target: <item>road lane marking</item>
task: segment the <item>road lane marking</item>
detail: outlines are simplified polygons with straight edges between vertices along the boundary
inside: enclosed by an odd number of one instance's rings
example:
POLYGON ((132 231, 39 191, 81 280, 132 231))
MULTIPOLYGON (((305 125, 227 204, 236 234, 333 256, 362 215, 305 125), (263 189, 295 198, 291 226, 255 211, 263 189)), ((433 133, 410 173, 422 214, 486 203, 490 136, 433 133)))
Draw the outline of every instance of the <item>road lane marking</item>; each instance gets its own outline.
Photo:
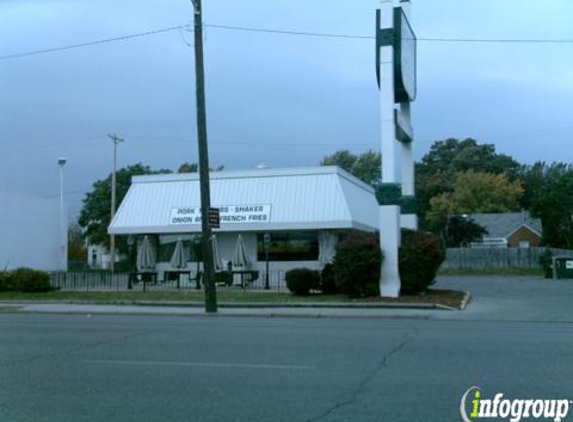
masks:
POLYGON ((87 364, 98 364, 121 365, 156 366, 194 367, 217 368, 259 369, 293 370, 306 370, 313 369, 313 367, 300 365, 259 364, 224 363, 196 362, 181 362, 159 361, 144 361, 122 360, 84 360, 80 363, 87 364))

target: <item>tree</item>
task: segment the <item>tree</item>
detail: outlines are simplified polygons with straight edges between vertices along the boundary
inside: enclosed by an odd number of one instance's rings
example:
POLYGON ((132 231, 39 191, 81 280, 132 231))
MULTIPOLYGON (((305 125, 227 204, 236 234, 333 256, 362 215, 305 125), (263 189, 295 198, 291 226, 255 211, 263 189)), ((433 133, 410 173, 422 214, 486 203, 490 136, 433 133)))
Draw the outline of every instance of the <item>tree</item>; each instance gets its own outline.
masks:
POLYGON ((522 208, 530 210, 533 205, 533 203, 539 196, 544 188, 548 178, 553 178, 565 171, 566 165, 562 164, 554 164, 549 166, 544 162, 538 162, 531 166, 524 166, 522 173, 520 177, 522 181, 524 189, 524 192, 520 201, 522 208))
POLYGON ((87 264, 87 251, 84 238, 81 227, 77 224, 71 224, 68 229, 68 259, 70 263, 76 262, 84 264, 87 264))
POLYGON ((181 165, 177 171, 177 173, 197 173, 198 171, 198 165, 199 164, 195 163, 186 162, 181 165))
POLYGON ((378 185, 380 183, 381 175, 381 154, 373 151, 369 150, 359 155, 356 155, 347 150, 340 150, 331 155, 324 157, 320 164, 322 166, 337 166, 347 171, 356 177, 368 184, 374 186, 378 185))
POLYGON ((430 209, 427 214, 427 219, 432 229, 441 231, 444 227, 449 216, 468 213, 490 213, 516 211, 520 209, 519 198, 523 192, 520 180, 511 182, 505 174, 478 173, 471 170, 464 173, 460 173, 455 180, 452 192, 438 194, 430 200, 430 209))
MULTIPOLYGON (((181 165, 178 170, 177 173, 197 173, 199 168, 197 163, 186 162, 181 165)), ((221 165, 215 168, 210 168, 210 171, 221 171, 224 169, 224 165, 221 165)))
POLYGON ((475 139, 469 139, 461 140, 451 138, 446 140, 435 142, 428 153, 422 158, 421 162, 416 164, 416 194, 419 204, 419 214, 421 218, 425 218, 430 208, 430 200, 440 194, 453 192, 458 174, 472 170, 478 173, 506 174, 510 181, 518 180, 522 171, 522 166, 510 156, 496 153, 494 144, 479 144, 475 139))
POLYGON ((524 174, 525 196, 534 217, 541 218, 543 226, 543 243, 553 247, 573 249, 573 166, 565 163, 554 163, 550 165, 539 162, 527 168, 524 174))
MULTIPOLYGON (((85 236, 89 237, 91 243, 104 245, 109 248, 109 236, 107 233, 107 229, 110 223, 111 197, 111 174, 105 179, 96 181, 93 185, 91 192, 87 193, 84 199, 79 221, 80 226, 84 229, 85 236)), ((116 186, 117 204, 120 204, 127 192, 131 184, 131 176, 151 174, 168 174, 173 172, 171 170, 163 169, 155 171, 148 166, 139 163, 116 171, 116 186)), ((124 239, 119 238, 117 244, 117 249, 123 252, 127 252, 127 246, 124 239)))
POLYGON ((484 235, 488 234, 488 231, 482 226, 476 223, 473 219, 463 215, 456 215, 448 218, 446 226, 445 235, 446 247, 454 247, 467 246, 468 244, 482 239, 484 235))

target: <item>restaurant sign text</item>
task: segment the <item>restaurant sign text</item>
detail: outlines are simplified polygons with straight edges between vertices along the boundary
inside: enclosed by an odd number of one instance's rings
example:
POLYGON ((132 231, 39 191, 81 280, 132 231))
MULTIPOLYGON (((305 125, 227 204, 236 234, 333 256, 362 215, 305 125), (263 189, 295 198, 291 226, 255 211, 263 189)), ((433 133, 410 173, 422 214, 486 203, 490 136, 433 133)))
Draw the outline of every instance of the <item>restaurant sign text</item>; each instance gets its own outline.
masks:
MULTIPOLYGON (((271 204, 265 205, 245 205, 223 206, 218 207, 220 211, 220 224, 227 224, 269 223, 271 215, 271 204)), ((197 206, 189 207, 175 207, 171 209, 170 225, 180 225, 201 224, 201 209, 197 206)))

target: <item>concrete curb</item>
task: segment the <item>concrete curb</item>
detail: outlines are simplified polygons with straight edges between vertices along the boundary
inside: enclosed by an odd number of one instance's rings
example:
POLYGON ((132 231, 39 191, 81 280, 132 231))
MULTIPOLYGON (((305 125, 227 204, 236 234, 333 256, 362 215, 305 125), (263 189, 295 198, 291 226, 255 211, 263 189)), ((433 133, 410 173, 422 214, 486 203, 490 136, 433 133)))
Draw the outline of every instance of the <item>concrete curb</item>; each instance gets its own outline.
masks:
MULTIPOLYGON (((454 310, 456 309, 444 305, 432 303, 347 303, 295 302, 278 304, 276 303, 264 303, 266 302, 254 303, 243 302, 227 303, 224 302, 217 305, 221 308, 236 309, 269 309, 284 308, 307 309, 424 309, 422 310, 433 309, 454 310)), ((160 302, 137 301, 132 304, 136 306, 167 306, 190 307, 204 307, 204 303, 182 303, 160 302)))
POLYGON ((460 310, 465 310, 471 299, 471 295, 470 293, 466 291, 465 294, 465 295, 460 306, 460 310))
POLYGON ((39 310, 31 310, 23 309, 18 311, 0 312, 0 315, 5 314, 49 315, 80 315, 91 318, 97 315, 130 316, 182 317, 204 318, 208 319, 231 318, 259 318, 272 319, 276 318, 285 319, 323 319, 386 320, 428 320, 433 318, 429 315, 418 314, 412 315, 404 314, 358 314, 324 313, 326 310, 312 312, 308 309, 306 312, 292 313, 277 311, 265 313, 255 313, 255 309, 250 312, 235 313, 231 310, 220 309, 216 314, 198 313, 183 313, 169 312, 151 313, 137 310, 134 306, 133 312, 95 311, 88 312, 84 311, 54 310, 49 311, 39 310))
MULTIPOLYGON (((279 304, 275 303, 249 303, 245 302, 227 303, 223 302, 218 304, 218 308, 227 309, 282 309, 286 308, 293 309, 375 309, 390 309, 397 310, 401 309, 458 311, 458 309, 450 306, 434 303, 331 303, 301 302, 283 303, 279 304)), ((17 307, 21 305, 57 304, 70 305, 99 305, 128 306, 141 307, 139 306, 156 307, 191 308, 203 308, 205 304, 198 302, 186 302, 152 301, 16 301, 1 301, 0 306, 10 306, 17 307)), ((467 303, 466 298, 463 298, 466 302, 462 308, 463 309, 467 303)), ((469 292, 465 294, 469 297, 469 292)))

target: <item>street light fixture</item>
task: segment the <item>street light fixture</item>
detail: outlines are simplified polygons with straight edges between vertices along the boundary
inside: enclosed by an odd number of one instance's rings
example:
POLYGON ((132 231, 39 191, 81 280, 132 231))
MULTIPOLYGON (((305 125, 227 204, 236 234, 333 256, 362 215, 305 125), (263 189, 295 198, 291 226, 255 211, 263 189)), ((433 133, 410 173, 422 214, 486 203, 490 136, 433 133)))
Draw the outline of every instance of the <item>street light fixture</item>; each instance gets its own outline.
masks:
POLYGON ((263 237, 265 253, 266 264, 265 283, 265 290, 269 290, 270 289, 269 278, 269 248, 271 241, 271 236, 269 233, 265 233, 263 237))
POLYGON ((67 159, 63 157, 59 157, 57 160, 58 165, 60 168, 60 271, 67 271, 66 247, 67 238, 66 233, 65 227, 64 206, 64 178, 63 169, 66 163, 67 163, 67 159))

